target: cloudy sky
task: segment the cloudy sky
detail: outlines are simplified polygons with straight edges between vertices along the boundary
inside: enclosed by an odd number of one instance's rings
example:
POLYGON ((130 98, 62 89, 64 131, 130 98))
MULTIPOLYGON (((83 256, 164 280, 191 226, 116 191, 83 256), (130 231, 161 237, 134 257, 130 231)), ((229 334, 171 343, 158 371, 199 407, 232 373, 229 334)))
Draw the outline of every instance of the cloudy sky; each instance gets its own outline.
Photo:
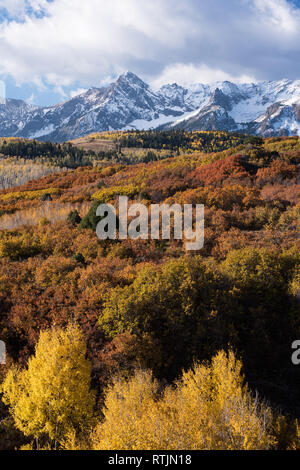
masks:
POLYGON ((89 87, 107 84, 124 71, 130 70, 156 87, 169 82, 176 82, 183 85, 192 82, 209 82, 226 79, 239 82, 265 80, 275 80, 283 78, 300 79, 300 0, 96 0, 0 0, 0 79, 6 82, 7 97, 21 98, 33 103, 47 105, 64 100, 89 87))

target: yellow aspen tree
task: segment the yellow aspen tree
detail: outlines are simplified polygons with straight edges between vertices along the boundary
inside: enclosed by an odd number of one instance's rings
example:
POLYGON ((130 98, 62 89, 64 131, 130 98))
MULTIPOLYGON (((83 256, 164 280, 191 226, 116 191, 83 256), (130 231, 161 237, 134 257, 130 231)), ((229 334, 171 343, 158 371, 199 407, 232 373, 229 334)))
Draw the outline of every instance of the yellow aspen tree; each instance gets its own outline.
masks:
POLYGON ((10 369, 2 386, 3 400, 9 407, 17 428, 27 436, 33 436, 37 441, 41 437, 48 437, 55 446, 68 435, 73 432, 80 433, 88 429, 93 422, 93 411, 95 400, 94 392, 90 390, 91 380, 91 363, 86 357, 86 345, 80 329, 74 325, 69 325, 66 329, 54 328, 41 332, 35 351, 35 355, 28 360, 28 368, 21 370, 16 367, 10 369))
POLYGON ((227 354, 222 350, 212 360, 211 365, 195 365, 193 369, 183 374, 182 380, 178 383, 174 392, 173 401, 177 407, 180 402, 182 410, 178 410, 179 424, 189 435, 188 444, 190 449, 241 450, 270 449, 275 443, 271 433, 272 423, 272 412, 257 396, 253 396, 244 382, 244 378, 241 372, 242 363, 236 359, 232 351, 227 354))
POLYGON ((103 411, 104 417, 104 422, 99 423, 92 435, 91 439, 94 449, 108 450, 112 449, 125 450, 135 450, 147 448, 147 435, 152 432, 149 426, 149 418, 152 411, 155 411, 155 403, 154 398, 157 388, 157 383, 153 378, 151 372, 139 370, 129 381, 123 378, 116 378, 107 389, 105 397, 105 406, 103 411))
POLYGON ((104 420, 98 424, 91 437, 91 441, 94 449, 146 450, 250 450, 271 449, 276 443, 272 433, 273 418, 270 409, 249 392, 241 372, 242 365, 231 351, 227 354, 222 350, 212 360, 211 364, 196 364, 194 368, 184 373, 181 379, 173 386, 168 386, 160 396, 157 393, 158 385, 153 379, 150 372, 139 371, 129 381, 116 379, 107 390, 104 413, 104 420))

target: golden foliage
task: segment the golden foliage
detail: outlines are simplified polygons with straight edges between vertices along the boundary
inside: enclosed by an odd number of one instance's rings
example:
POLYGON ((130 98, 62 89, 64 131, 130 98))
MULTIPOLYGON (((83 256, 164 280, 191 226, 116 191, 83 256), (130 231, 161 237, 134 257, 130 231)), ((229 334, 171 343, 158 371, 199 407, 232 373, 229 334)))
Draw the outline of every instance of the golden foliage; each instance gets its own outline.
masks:
POLYGON ((6 194, 0 195, 0 201, 20 200, 29 200, 40 199, 45 195, 60 195, 62 191, 60 189, 54 188, 48 188, 50 189, 46 189, 34 191, 22 191, 10 192, 6 194))
POLYGON ((116 379, 108 389, 106 395, 103 423, 99 423, 91 437, 94 449, 109 450, 115 449, 126 450, 234 450, 269 449, 276 443, 271 433, 272 417, 270 409, 251 394, 245 385, 241 371, 242 365, 231 351, 227 354, 222 350, 212 360, 210 365, 195 364, 193 369, 183 374, 182 378, 174 387, 168 386, 159 398, 158 393, 158 384, 152 377, 151 372, 139 371, 130 380, 116 379))
POLYGON ((91 367, 90 363, 86 358, 86 346, 81 331, 75 325, 69 325, 67 329, 53 328, 42 332, 36 347, 34 356, 29 359, 28 368, 21 370, 15 366, 10 369, 2 386, 3 400, 9 407, 16 426, 27 436, 38 438, 48 436, 51 441, 60 441, 73 431, 79 432, 87 428, 93 421, 94 394, 90 389, 90 383, 91 367))
POLYGON ((117 196, 124 196, 133 197, 139 193, 139 188, 132 184, 130 185, 105 188, 97 192, 92 195, 92 198, 100 202, 105 203, 106 203, 112 200, 117 196))

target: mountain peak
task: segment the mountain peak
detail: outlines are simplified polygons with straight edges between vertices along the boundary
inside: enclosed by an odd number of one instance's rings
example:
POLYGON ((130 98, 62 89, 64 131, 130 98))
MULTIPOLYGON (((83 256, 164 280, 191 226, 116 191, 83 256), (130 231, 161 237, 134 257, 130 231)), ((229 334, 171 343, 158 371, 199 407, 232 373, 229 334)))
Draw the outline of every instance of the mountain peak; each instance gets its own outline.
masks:
POLYGON ((161 91, 179 91, 186 90, 183 86, 179 85, 175 82, 171 84, 166 84, 161 87, 160 90, 161 91))
POLYGON ((122 74, 120 75, 126 78, 133 79, 139 79, 139 77, 134 73, 129 70, 126 71, 122 74))
POLYGON ((117 83, 123 82, 130 83, 135 83, 137 84, 146 86, 148 88, 149 86, 141 79, 140 79, 137 75, 130 71, 126 71, 125 73, 121 74, 117 80, 117 83))
POLYGON ((226 95, 223 92, 220 88, 216 88, 213 93, 210 100, 210 104, 222 107, 227 111, 230 111, 232 108, 230 101, 230 98, 226 95))

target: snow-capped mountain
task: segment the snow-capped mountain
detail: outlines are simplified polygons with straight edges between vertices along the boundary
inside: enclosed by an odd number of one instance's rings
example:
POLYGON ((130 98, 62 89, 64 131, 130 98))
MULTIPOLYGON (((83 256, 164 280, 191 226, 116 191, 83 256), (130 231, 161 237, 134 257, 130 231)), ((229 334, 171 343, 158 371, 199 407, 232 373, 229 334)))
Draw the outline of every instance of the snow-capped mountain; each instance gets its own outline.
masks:
POLYGON ((182 128, 188 130, 198 130, 196 129, 238 131, 266 136, 295 135, 300 135, 300 81, 283 80, 276 82, 263 82, 255 84, 247 84, 237 85, 226 81, 214 84, 210 88, 207 101, 195 112, 188 117, 171 124, 171 128, 182 128))
POLYGON ((244 132, 266 136, 291 135, 300 135, 300 80, 295 81, 287 80, 246 84, 236 84, 226 81, 209 85, 193 84, 188 88, 173 84, 166 85, 158 90, 154 90, 133 73, 127 72, 119 77, 116 82, 105 88, 94 88, 63 103, 50 107, 42 107, 32 106, 20 100, 7 99, 5 103, 0 105, 0 136, 15 136, 60 142, 80 137, 90 133, 111 130, 148 129, 223 130, 244 132))
POLYGON ((0 104, 0 136, 10 136, 17 135, 19 131, 23 129, 28 119, 32 114, 36 108, 27 104, 27 103, 21 100, 6 99, 4 103, 0 104))

